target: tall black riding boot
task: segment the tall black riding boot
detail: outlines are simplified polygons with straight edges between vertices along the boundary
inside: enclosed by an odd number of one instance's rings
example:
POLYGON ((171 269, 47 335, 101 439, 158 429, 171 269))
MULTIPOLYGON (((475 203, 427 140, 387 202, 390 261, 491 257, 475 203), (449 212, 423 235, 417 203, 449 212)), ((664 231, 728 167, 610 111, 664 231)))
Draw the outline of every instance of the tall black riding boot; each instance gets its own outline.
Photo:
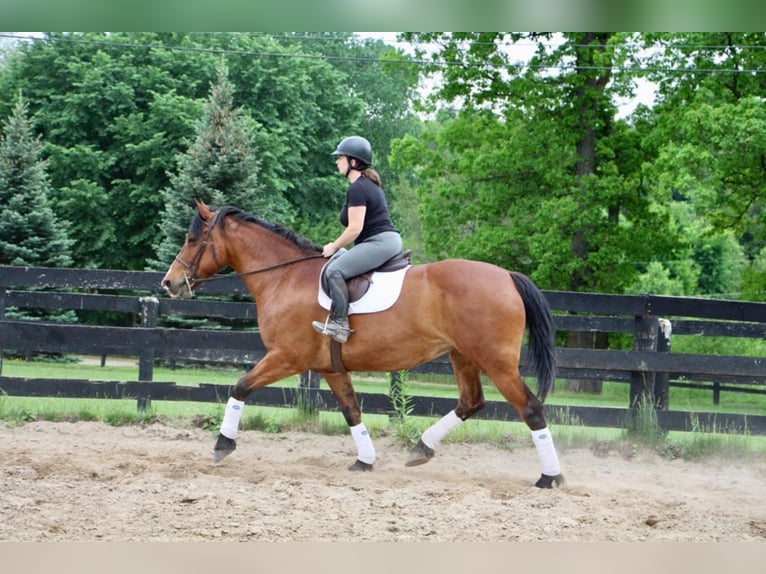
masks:
POLYGON ((339 271, 335 271, 330 273, 327 277, 329 295, 332 301, 331 312, 326 322, 324 323, 317 321, 312 322, 312 327, 320 333, 331 337, 338 342, 342 343, 346 342, 351 331, 348 319, 349 295, 346 281, 339 271))

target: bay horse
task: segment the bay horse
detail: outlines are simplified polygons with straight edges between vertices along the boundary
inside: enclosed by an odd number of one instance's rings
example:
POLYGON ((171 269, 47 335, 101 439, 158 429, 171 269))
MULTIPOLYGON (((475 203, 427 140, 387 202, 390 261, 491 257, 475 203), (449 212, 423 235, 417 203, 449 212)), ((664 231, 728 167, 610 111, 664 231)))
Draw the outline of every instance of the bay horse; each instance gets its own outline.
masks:
POLYGON ((540 289, 525 275, 479 261, 452 259, 408 267, 398 301, 384 312, 350 315, 352 334, 342 348, 342 360, 347 372, 334 368, 330 355, 330 339, 312 329, 312 320, 325 321, 326 312, 317 299, 320 272, 325 262, 321 247, 287 228, 228 205, 214 211, 199 201, 185 241, 160 284, 171 297, 191 298, 196 287, 227 266, 239 274, 256 302, 259 331, 268 353, 234 385, 213 451, 217 462, 235 450, 240 418, 246 397, 257 389, 308 370, 322 374, 336 398, 356 444, 358 455, 350 470, 371 470, 377 454, 365 426, 348 371, 396 371, 413 367, 448 352, 460 395, 455 409, 424 431, 405 464, 410 467, 430 461, 439 442, 452 430, 483 408, 485 402, 479 375, 484 372, 529 428, 543 469, 534 486, 548 489, 563 483, 558 457, 543 414, 543 401, 553 386, 555 374, 555 330, 548 305, 540 289), (529 355, 537 370, 537 397, 524 382, 518 369, 525 328, 529 328, 529 355))

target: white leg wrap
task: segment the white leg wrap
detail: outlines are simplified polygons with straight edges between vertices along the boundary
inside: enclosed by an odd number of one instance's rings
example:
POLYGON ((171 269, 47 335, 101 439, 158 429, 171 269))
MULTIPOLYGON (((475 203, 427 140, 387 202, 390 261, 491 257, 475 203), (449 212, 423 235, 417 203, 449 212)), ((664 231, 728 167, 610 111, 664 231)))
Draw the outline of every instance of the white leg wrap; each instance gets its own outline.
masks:
POLYGON ((425 445, 433 450, 443 438, 450 432, 459 426, 464 421, 457 416, 453 410, 438 421, 422 433, 421 439, 425 445))
POLYGON ((550 431, 545 426, 545 428, 531 432, 533 441, 537 450, 542 467, 542 473, 552 477, 561 474, 559 461, 550 431))
POLYGON ((220 433, 230 439, 235 439, 238 433, 239 424, 243 409, 245 404, 244 401, 240 401, 230 397, 226 406, 223 420, 220 429, 220 433))
POLYGON ((353 427, 349 427, 358 451, 358 460, 368 464, 374 464, 376 457, 376 452, 369 433, 363 422, 353 427))

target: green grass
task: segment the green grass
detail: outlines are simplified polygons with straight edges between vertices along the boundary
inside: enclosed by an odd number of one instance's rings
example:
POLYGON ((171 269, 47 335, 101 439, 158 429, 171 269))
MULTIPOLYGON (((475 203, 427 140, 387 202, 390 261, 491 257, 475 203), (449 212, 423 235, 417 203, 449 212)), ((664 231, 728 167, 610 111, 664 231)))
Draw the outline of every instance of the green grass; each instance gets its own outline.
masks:
MULTIPOLYGON (((766 437, 739 434, 726 429, 696 429, 691 432, 660 432, 652 411, 640 414, 640 421, 621 429, 585 427, 575 417, 555 424, 554 435, 559 451, 586 447, 598 452, 613 452, 630 457, 643 450, 650 450, 668 458, 694 459, 711 454, 730 456, 766 456, 766 437)), ((210 430, 212 435, 218 432, 224 408, 223 403, 209 403, 154 401, 146 412, 138 412, 135 399, 86 399, 11 397, 0 395, 0 419, 10 426, 38 420, 61 421, 100 421, 114 426, 172 420, 176 423, 210 430)), ((241 429, 274 433, 297 430, 327 434, 347 434, 349 429, 339 411, 315 411, 310 409, 265 407, 247 408, 241 423, 241 429)), ((106 381, 137 380, 138 367, 85 365, 75 362, 30 362, 6 359, 3 363, 3 376, 29 378, 64 378, 106 381)), ((523 423, 470 419, 447 437, 446 442, 481 442, 512 450, 532 446, 528 428, 523 423)), ((712 405, 712 392, 693 389, 671 388, 671 405, 673 409, 697 412, 729 412, 762 415, 766 410, 766 397, 723 392, 719 407, 712 405)), ((405 447, 413 443, 437 418, 411 416, 406 400, 397 406, 400 417, 365 414, 365 423, 374 437, 390 437, 405 447)), ((232 386, 245 370, 230 368, 178 368, 156 367, 154 373, 155 381, 173 381, 181 385, 216 384, 232 386)), ((628 403, 629 384, 604 383, 602 394, 596 395, 565 391, 563 381, 558 381, 554 393, 549 396, 547 404, 626 407, 628 403)), ((433 375, 409 375, 404 377, 405 395, 412 395, 458 398, 452 377, 433 375)), ((357 392, 388 394, 390 389, 389 376, 375 373, 355 374, 354 382, 357 392)), ((486 400, 503 400, 497 390, 488 381, 484 386, 486 400)), ((298 376, 279 381, 276 386, 298 386, 298 376)))
MULTIPOLYGON (((129 381, 138 379, 138 366, 108 366, 88 365, 75 362, 47 362, 4 359, 2 375, 10 377, 78 379, 98 381, 129 381)), ((672 409, 696 412, 720 412, 744 414, 766 414, 766 395, 726 392, 722 392, 719 406, 713 404, 712 391, 672 387, 670 399, 672 409)), ((564 387, 564 382, 559 380, 545 403, 553 405, 627 407, 629 400, 629 384, 604 382, 602 393, 596 395, 567 391, 564 387)), ((195 386, 202 383, 233 386, 244 373, 244 369, 191 367, 173 369, 155 366, 153 379, 158 382, 171 381, 180 385, 195 386)), ((408 390, 411 395, 457 398, 457 390, 453 378, 448 375, 410 374, 411 382, 408 390)), ((354 386, 357 392, 388 394, 390 385, 388 376, 382 373, 360 373, 354 375, 354 386)), ((503 401, 502 396, 488 380, 483 379, 483 388, 486 399, 490 401, 503 401)), ((274 386, 297 387, 298 376, 279 381, 274 386)))
MULTIPOLYGON (((3 364, 2 375, 9 377, 35 378, 76 379, 99 381, 134 381, 138 379, 138 371, 137 358, 135 366, 105 366, 93 365, 70 361, 65 362, 45 361, 27 361, 15 359, 4 359, 3 364)), ((233 385, 244 372, 244 369, 225 368, 181 368, 174 370, 167 367, 154 367, 153 380, 158 382, 173 381, 180 385, 196 386, 201 383, 210 384, 222 384, 233 385)))

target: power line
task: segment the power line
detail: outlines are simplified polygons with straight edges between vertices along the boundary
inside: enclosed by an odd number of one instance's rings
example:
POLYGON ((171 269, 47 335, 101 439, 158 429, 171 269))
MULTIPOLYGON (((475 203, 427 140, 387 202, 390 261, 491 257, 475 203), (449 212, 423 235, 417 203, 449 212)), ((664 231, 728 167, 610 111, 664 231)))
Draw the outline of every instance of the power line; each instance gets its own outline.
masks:
MULTIPOLYGON (((103 40, 102 41, 55 37, 41 37, 0 33, 0 37, 39 42, 53 42, 96 46, 100 47, 206 53, 221 55, 305 59, 331 61, 341 61, 363 63, 410 65, 424 67, 463 67, 465 63, 434 59, 428 60, 409 58, 398 59, 357 56, 260 51, 159 44, 141 44, 103 40)), ((521 69, 534 69, 542 71, 564 71, 583 70, 601 72, 622 72, 640 74, 660 73, 673 74, 741 74, 758 75, 766 73, 766 68, 713 68, 677 67, 673 68, 653 66, 649 67, 617 66, 585 66, 573 64, 533 64, 528 62, 508 63, 509 67, 521 69)), ((336 38, 262 35, 271 38, 323 40, 332 41, 348 41, 348 39, 336 38)), ((592 48, 597 46, 588 44, 580 47, 592 48)), ((719 48, 731 48, 731 46, 719 46, 719 48)), ((757 47, 766 50, 766 45, 757 47)), ((714 46, 703 46, 708 49, 714 46)))

